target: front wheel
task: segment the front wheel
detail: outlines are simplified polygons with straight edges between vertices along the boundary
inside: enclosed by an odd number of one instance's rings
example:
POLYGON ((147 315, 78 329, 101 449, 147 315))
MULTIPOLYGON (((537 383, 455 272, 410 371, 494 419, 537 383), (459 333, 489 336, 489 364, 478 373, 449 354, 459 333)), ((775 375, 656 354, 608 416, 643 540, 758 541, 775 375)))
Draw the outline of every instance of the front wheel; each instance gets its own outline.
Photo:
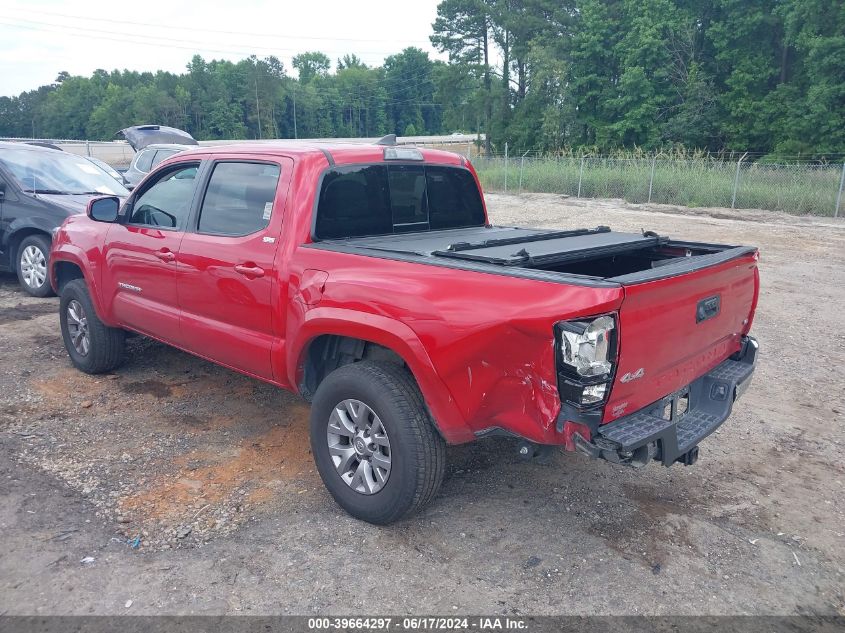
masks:
POLYGON ((16 270, 19 281, 23 289, 30 295, 41 298, 53 295, 48 276, 48 264, 51 242, 45 235, 36 234, 24 238, 19 246, 16 261, 16 270))
POLYGON ((436 430, 413 377, 405 368, 397 364, 365 361, 341 367, 328 375, 316 390, 311 411, 311 446, 315 461, 323 482, 338 504, 354 517, 375 524, 388 524, 416 511, 431 500, 441 484, 445 468, 445 443, 436 430))
POLYGON ((95 374, 111 371, 122 363, 125 345, 125 334, 123 330, 105 325, 96 314, 87 287, 82 279, 76 279, 67 283, 62 289, 60 305, 60 324, 64 344, 72 362, 77 368, 86 373, 95 374))

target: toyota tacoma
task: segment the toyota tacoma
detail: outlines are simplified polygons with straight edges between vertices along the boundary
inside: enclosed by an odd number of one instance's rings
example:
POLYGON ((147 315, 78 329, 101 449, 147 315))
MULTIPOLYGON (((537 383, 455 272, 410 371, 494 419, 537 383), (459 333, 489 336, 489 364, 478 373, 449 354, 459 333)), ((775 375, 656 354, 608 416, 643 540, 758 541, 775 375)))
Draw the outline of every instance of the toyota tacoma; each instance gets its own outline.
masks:
POLYGON ((524 455, 553 445, 624 465, 695 463, 701 441, 726 421, 736 400, 750 384, 759 346, 749 334, 758 298, 758 252, 754 247, 693 242, 656 234, 615 232, 604 226, 555 230, 491 226, 474 168, 454 153, 398 146, 387 138, 376 144, 250 144, 189 150, 163 161, 124 201, 108 196, 91 201, 86 214, 69 218, 54 237, 49 279, 60 296, 60 330, 73 365, 88 374, 113 370, 122 361, 126 333, 142 334, 298 394, 311 402, 310 443, 321 479, 340 506, 357 518, 380 524, 394 522, 433 498, 444 475, 446 446, 497 435, 518 438, 524 455))

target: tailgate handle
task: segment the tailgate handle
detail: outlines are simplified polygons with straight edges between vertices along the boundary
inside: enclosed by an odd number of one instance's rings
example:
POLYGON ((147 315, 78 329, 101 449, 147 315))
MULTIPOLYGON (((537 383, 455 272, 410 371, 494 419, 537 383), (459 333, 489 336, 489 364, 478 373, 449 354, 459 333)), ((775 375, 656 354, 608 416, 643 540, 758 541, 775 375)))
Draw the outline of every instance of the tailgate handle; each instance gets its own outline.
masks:
POLYGON ((696 312, 696 323, 700 323, 703 321, 713 318, 719 314, 721 301, 720 295, 716 295, 701 300, 698 302, 696 312))

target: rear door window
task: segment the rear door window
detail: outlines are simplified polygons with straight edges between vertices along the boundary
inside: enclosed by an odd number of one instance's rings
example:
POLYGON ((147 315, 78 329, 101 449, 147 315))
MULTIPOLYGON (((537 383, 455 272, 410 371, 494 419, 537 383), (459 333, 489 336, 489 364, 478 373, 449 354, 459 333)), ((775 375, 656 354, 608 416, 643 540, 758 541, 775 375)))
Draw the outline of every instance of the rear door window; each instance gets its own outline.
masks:
POLYGON ((176 154, 180 150, 167 149, 169 150, 157 150, 154 158, 152 161, 152 165, 153 167, 157 165, 165 159, 176 154))
POLYGON ((315 238, 324 239, 481 226, 485 223, 483 204, 475 180, 468 170, 455 167, 412 164, 374 164, 336 167, 328 171, 323 178, 317 212, 315 238))
POLYGON ((152 166, 152 162, 155 155, 155 150, 144 149, 138 156, 135 165, 136 169, 142 172, 146 173, 150 171, 152 166))
POLYGON ((247 162, 218 162, 214 166, 201 207, 198 224, 198 232, 229 236, 244 236, 258 231, 267 227, 272 216, 274 199, 281 172, 278 164, 247 162))

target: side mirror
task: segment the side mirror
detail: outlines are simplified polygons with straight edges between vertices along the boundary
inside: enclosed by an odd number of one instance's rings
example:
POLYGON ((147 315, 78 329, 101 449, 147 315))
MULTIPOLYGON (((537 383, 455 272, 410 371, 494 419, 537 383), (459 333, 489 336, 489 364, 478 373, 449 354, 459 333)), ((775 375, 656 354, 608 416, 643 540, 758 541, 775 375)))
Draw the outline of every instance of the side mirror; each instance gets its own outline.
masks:
POLYGON ((5 197, 6 187, 5 183, 1 182, 0 183, 0 203, 4 202, 5 197))
POLYGON ((108 196, 91 199, 87 206, 86 212, 88 217, 95 221, 109 223, 116 222, 120 205, 120 199, 116 196, 108 196))

